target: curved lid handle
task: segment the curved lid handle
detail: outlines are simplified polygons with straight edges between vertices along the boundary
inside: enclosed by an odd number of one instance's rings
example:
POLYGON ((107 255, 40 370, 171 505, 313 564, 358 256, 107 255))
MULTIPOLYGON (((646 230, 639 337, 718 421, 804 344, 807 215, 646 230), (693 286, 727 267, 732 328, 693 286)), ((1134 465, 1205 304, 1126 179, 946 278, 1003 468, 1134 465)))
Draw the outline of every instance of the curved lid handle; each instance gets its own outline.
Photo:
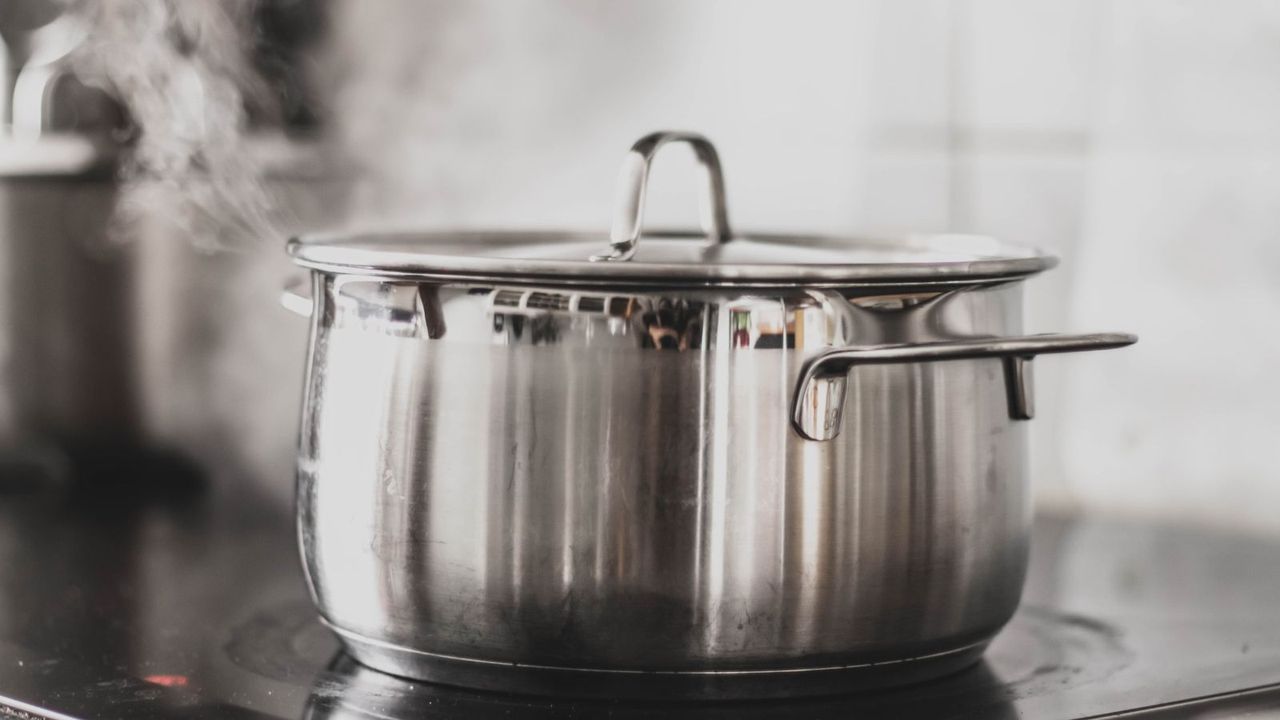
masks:
POLYGON ((615 204, 615 212, 610 235, 611 252, 590 257, 592 261, 628 261, 635 253, 642 230, 644 206, 649 172, 656 152, 669 142, 684 142, 691 146, 706 175, 706 182, 701 209, 703 229, 712 241, 718 243, 726 242, 730 237, 723 174, 717 151, 707 138, 695 133, 680 131, 660 131, 644 136, 633 145, 623 164, 615 204))

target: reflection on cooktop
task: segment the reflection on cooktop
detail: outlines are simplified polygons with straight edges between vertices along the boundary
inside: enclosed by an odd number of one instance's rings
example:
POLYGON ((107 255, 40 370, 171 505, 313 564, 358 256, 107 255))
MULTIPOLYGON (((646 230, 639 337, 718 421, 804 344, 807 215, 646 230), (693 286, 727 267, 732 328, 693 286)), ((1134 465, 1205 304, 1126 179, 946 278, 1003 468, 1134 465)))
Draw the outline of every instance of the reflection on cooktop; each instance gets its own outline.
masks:
MULTIPOLYGON (((969 713, 987 717, 1015 717, 1014 699, 1062 691, 1111 676, 1132 661, 1132 653, 1124 646, 1119 630, 1104 623, 1039 608, 1025 607, 978 666, 940 681, 884 692, 796 701, 665 704, 658 702, 626 703, 517 697, 437 686, 389 676, 363 667, 339 652, 311 683, 306 717, 412 717, 429 706, 437 716, 463 718, 572 716, 646 717, 658 713, 665 717, 787 717, 846 718, 855 712, 891 713, 897 717, 933 717, 969 713)), ((241 668, 285 683, 296 680, 295 668, 307 665, 318 651, 332 643, 329 633, 314 621, 311 605, 289 604, 270 608, 233 629, 226 651, 241 668)))

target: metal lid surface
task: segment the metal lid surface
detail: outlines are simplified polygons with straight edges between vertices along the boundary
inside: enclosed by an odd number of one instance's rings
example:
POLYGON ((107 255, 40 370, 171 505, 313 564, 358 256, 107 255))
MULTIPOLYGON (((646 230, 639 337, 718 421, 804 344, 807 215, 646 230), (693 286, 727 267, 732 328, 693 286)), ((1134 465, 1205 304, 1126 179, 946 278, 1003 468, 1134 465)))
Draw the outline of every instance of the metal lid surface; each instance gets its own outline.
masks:
POLYGON ((909 236, 900 240, 848 239, 772 235, 736 236, 726 243, 711 243, 702 236, 663 234, 645 235, 630 259, 622 262, 591 261, 592 255, 609 246, 604 234, 496 231, 397 233, 354 235, 311 235, 290 241, 289 252, 300 265, 331 271, 397 276, 504 278, 587 284, 642 282, 704 285, 807 284, 821 285, 919 281, 924 282, 1007 279, 1032 274, 1052 267, 1057 260, 1034 250, 1014 247, 980 236, 944 235, 909 236))
POLYGON ((578 284, 773 285, 821 285, 918 282, 976 282, 1016 278, 1051 268, 1057 260, 1037 250, 1002 243, 985 236, 943 234, 908 236, 897 240, 765 234, 734 235, 729 228, 720 163, 713 146, 699 135, 664 131, 644 137, 634 145, 623 168, 612 230, 609 235, 575 232, 480 231, 309 235, 289 241, 288 251, 298 264, 327 271, 393 276, 504 279, 578 284), (664 144, 675 140, 691 144, 707 177, 703 208, 703 233, 643 233, 643 209, 649 168, 654 154, 664 144))

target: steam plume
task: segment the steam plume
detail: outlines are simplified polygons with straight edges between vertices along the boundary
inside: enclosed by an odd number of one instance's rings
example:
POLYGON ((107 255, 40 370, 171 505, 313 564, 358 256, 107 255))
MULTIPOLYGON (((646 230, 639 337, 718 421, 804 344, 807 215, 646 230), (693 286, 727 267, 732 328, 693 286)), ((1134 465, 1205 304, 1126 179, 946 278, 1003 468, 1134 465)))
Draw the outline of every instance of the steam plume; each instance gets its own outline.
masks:
POLYGON ((244 141, 248 126, 247 103, 267 104, 267 89, 251 64, 255 0, 92 0, 78 7, 90 28, 85 44, 73 57, 78 71, 112 89, 130 114, 136 135, 122 173, 124 187, 118 220, 128 226, 138 215, 164 209, 194 243, 209 250, 250 239, 275 237, 269 199, 263 187, 261 162, 245 149, 244 141))

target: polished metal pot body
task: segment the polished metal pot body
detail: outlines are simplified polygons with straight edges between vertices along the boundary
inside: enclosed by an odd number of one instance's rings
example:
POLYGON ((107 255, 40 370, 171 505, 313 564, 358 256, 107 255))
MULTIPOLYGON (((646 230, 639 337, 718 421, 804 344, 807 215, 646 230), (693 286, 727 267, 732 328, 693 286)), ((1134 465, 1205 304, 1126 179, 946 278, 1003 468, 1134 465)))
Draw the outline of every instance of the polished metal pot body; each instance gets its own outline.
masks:
POLYGON ((583 670, 614 681, 691 678, 698 689, 737 683, 729 694, 789 694, 797 679, 933 665, 933 674, 972 661, 1016 610, 1024 577, 1030 516, 1024 425, 1011 414, 1009 363, 993 356, 861 366, 811 378, 809 391, 839 406, 819 411, 841 424, 823 441, 806 438, 796 417, 798 385, 817 357, 847 347, 943 343, 1020 334, 1021 282, 842 288, 559 288, 500 282, 382 278, 320 270, 313 273, 312 333, 298 468, 298 523, 306 574, 321 613, 360 661, 400 674, 471 685, 541 690, 583 670), (543 676, 543 685, 512 685, 507 674, 543 676), (763 679, 783 680, 782 691, 760 690, 763 679))

